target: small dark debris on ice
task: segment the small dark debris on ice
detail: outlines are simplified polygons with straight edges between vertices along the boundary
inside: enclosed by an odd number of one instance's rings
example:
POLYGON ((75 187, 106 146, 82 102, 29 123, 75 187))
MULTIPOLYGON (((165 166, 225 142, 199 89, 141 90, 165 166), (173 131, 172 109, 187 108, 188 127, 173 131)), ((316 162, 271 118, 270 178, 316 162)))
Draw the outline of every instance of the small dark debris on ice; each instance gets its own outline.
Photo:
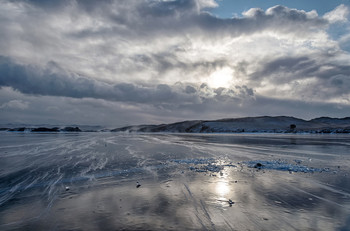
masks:
POLYGON ((255 168, 261 169, 264 165, 258 162, 258 163, 255 164, 254 167, 255 168))
POLYGON ((230 199, 229 198, 228 202, 231 207, 235 202, 234 202, 230 199))

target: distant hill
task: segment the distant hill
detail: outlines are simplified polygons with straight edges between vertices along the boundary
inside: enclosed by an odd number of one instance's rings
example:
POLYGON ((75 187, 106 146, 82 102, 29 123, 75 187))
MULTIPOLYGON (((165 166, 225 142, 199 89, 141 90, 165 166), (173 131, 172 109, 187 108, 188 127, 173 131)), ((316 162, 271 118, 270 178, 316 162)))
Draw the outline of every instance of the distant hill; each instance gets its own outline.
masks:
POLYGON ((202 120, 186 121, 168 124, 152 125, 140 125, 123 127, 110 130, 113 132, 160 132, 183 133, 240 133, 244 132, 253 133, 257 132, 276 133, 350 133, 350 117, 342 118, 336 118, 322 117, 309 120, 305 120, 293 117, 281 116, 277 116, 273 117, 269 116, 263 116, 261 117, 254 117, 234 118, 215 120, 202 120))
POLYGON ((269 116, 262 116, 260 117, 228 118, 227 119, 211 120, 200 120, 186 121, 168 124, 150 125, 141 125, 129 126, 112 129, 102 129, 98 126, 90 127, 86 127, 86 129, 82 129, 78 127, 48 127, 46 126, 34 127, 26 125, 19 127, 0 127, 0 131, 17 132, 99 132, 140 132, 151 133, 155 132, 178 133, 350 133, 350 117, 340 118, 321 117, 309 120, 305 120, 293 117, 283 116, 277 116, 273 117, 269 116))
POLYGON ((82 130, 78 127, 66 127, 62 128, 56 127, 51 128, 45 127, 17 127, 13 128, 0 128, 0 131, 19 132, 82 132, 82 130))

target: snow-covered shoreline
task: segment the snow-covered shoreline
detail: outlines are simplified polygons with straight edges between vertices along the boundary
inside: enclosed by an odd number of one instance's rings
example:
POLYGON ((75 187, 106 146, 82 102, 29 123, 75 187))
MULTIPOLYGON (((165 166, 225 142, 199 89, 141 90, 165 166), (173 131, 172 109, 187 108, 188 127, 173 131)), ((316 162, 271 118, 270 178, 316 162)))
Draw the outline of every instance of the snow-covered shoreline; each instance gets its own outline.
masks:
POLYGON ((350 134, 350 117, 342 118, 336 118, 322 117, 310 120, 305 120, 293 117, 281 116, 272 117, 268 116, 263 116, 261 117, 249 117, 228 119, 212 120, 200 120, 186 121, 168 124, 150 125, 135 125, 116 128, 115 129, 105 128, 98 126, 91 127, 85 126, 81 127, 75 126, 35 126, 27 125, 7 127, 6 126, 0 127, 0 131, 17 132, 38 132, 42 133, 63 132, 122 132, 153 133, 255 133, 277 133, 320 134, 350 134))

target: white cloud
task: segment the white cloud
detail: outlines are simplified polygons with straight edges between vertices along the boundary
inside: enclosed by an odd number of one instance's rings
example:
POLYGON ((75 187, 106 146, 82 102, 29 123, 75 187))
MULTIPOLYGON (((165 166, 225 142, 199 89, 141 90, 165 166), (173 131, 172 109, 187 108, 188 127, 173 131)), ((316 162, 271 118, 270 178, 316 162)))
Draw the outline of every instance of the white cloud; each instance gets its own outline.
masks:
POLYGON ((330 22, 330 23, 343 22, 343 23, 348 21, 349 11, 349 7, 343 4, 341 5, 340 5, 333 10, 329 12, 324 15, 324 18, 330 22))
POLYGON ((198 3, 201 8, 213 8, 218 7, 218 3, 216 1, 212 0, 198 0, 198 3))

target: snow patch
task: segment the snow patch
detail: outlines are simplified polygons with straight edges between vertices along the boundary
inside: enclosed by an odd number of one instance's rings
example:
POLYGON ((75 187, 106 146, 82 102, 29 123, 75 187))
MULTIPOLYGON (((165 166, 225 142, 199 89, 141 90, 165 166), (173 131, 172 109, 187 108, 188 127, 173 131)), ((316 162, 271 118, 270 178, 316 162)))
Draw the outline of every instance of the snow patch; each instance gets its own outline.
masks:
POLYGON ((190 165, 189 168, 191 171, 200 172, 218 172, 222 171, 225 167, 237 167, 231 163, 232 162, 228 163, 224 161, 220 161, 213 158, 207 158, 203 159, 173 159, 168 161, 174 163, 190 165))
POLYGON ((250 168, 264 169, 271 170, 287 171, 294 172, 302 172, 306 173, 321 172, 330 172, 329 168, 317 168, 309 167, 304 165, 300 165, 302 161, 298 160, 294 161, 298 164, 291 164, 284 160, 270 160, 266 161, 262 160, 254 160, 252 161, 241 162, 243 164, 250 168))

